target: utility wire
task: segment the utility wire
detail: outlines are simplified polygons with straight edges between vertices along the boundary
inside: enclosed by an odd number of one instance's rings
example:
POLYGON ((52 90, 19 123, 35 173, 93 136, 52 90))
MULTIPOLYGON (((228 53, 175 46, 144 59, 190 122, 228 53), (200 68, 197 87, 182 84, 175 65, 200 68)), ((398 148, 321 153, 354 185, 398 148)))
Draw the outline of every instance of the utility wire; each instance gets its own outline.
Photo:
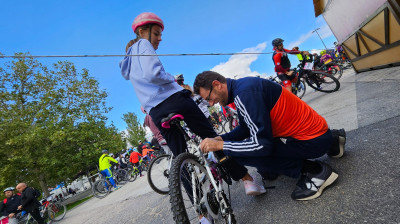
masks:
POLYGON ((274 52, 241 52, 239 53, 199 53, 177 54, 147 54, 139 55, 135 54, 131 55, 12 55, 14 56, 8 55, 0 55, 0 58, 70 58, 87 57, 85 58, 94 57, 115 57, 136 56, 206 56, 227 55, 262 55, 271 54, 274 52))

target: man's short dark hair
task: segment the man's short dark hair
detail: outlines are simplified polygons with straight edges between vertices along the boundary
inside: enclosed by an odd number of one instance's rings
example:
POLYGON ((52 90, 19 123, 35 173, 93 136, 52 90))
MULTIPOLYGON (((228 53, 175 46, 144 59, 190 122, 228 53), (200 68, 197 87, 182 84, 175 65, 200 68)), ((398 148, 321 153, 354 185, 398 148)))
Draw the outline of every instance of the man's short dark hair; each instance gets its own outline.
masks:
POLYGON ((193 86, 195 95, 196 94, 199 94, 200 88, 201 87, 208 90, 211 89, 212 82, 215 80, 217 80, 222 83, 226 83, 226 78, 220 74, 216 72, 212 71, 205 71, 197 75, 193 86))

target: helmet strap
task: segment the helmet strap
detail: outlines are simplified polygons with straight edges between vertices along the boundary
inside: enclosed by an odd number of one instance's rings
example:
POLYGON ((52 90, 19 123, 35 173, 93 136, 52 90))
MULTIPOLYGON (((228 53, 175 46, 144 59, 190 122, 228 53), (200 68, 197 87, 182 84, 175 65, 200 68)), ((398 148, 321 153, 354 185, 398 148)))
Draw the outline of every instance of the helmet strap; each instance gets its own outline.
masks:
POLYGON ((153 25, 154 24, 150 24, 149 29, 149 38, 148 39, 151 44, 151 33, 153 25))

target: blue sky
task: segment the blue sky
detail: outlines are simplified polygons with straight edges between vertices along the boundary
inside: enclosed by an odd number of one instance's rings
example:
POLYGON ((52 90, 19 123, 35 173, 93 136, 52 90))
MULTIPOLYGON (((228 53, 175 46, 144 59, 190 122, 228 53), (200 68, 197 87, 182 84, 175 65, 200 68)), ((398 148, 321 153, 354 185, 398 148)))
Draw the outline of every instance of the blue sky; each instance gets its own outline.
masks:
MULTIPOLYGON (((57 1, 21 1, 17 0, 9 1, 1 0, 0 19, 0 52, 6 55, 12 55, 16 52, 29 52, 33 55, 111 55, 124 54, 126 43, 135 37, 131 28, 131 24, 136 16, 142 12, 154 12, 164 20, 165 28, 157 54, 206 53, 260 52, 266 53, 272 51, 271 41, 277 37, 283 38, 286 49, 297 45, 302 50, 316 50, 325 48, 316 34, 311 32, 315 28, 320 28, 319 32, 328 48, 333 46, 335 39, 322 17, 315 18, 312 0, 302 1, 289 0, 283 1, 248 0, 250 1, 224 0, 181 1, 143 0, 130 1, 108 0, 87 1, 83 0, 57 1)), ((99 80, 100 86, 109 93, 108 105, 114 109, 107 115, 112 123, 121 131, 127 127, 121 116, 128 112, 135 112, 143 122, 143 115, 140 110, 140 106, 130 82, 123 79, 118 64, 122 57, 106 57, 104 58, 39 58, 40 62, 49 65, 59 60, 68 60, 74 62, 78 69, 87 68, 92 76, 99 80)), ((241 77, 258 74, 265 76, 274 74, 271 54, 264 55, 204 56, 176 56, 172 57, 162 56, 160 58, 167 72, 173 75, 184 73, 185 82, 192 85, 196 75, 205 70, 215 70, 229 77, 241 77)), ((291 59, 293 65, 299 63, 294 55, 291 59)))

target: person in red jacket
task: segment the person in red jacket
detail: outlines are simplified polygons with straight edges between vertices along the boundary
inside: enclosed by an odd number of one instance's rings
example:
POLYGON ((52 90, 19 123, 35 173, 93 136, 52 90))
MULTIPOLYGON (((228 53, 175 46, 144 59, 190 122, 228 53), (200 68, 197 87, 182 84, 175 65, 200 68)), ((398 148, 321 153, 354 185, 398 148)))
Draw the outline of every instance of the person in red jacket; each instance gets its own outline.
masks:
POLYGON ((150 151, 154 152, 154 150, 149 148, 146 144, 145 146, 144 144, 142 152, 143 158, 144 159, 148 160, 149 161, 151 160, 149 152, 152 152, 150 151))
POLYGON ((292 92, 292 80, 294 83, 296 76, 296 74, 294 74, 293 70, 290 70, 291 64, 287 54, 303 54, 307 55, 310 54, 306 51, 290 50, 284 48, 283 44, 284 40, 280 38, 275 38, 272 42, 274 52, 272 56, 273 61, 275 65, 275 73, 276 71, 278 77, 282 82, 284 87, 291 92, 292 92))
POLYGON ((133 166, 137 167, 139 170, 140 177, 142 177, 143 176, 141 172, 141 169, 139 161, 139 156, 142 157, 142 153, 141 155, 138 151, 137 153, 137 149, 133 149, 135 150, 131 153, 129 161, 133 164, 133 166))

